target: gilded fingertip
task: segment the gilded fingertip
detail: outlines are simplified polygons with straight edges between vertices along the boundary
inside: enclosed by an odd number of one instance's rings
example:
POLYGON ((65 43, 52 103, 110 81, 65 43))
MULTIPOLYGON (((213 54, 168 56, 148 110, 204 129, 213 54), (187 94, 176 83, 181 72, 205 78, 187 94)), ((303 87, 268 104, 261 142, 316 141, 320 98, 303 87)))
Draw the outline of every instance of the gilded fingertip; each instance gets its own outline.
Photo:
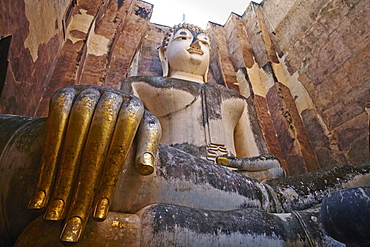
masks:
POLYGON ((45 192, 40 190, 41 191, 37 191, 29 203, 27 207, 29 209, 41 209, 45 206, 46 202, 46 194, 45 192))
POLYGON ((228 158, 220 156, 216 158, 216 163, 220 165, 225 164, 227 164, 229 162, 228 158))
POLYGON ((106 198, 101 198, 96 205, 93 216, 95 220, 105 220, 108 214, 109 208, 109 200, 106 198))
POLYGON ((82 221, 80 217, 71 217, 66 223, 60 236, 60 240, 61 242, 72 243, 78 242, 82 232, 82 221))
POLYGON ((57 221, 63 219, 63 215, 64 209, 65 204, 63 200, 59 199, 57 199, 52 202, 47 209, 47 210, 44 216, 44 220, 57 221))
POLYGON ((140 175, 149 175, 153 173, 154 171, 154 159, 153 155, 147 152, 142 155, 143 156, 138 157, 137 161, 136 166, 140 175))

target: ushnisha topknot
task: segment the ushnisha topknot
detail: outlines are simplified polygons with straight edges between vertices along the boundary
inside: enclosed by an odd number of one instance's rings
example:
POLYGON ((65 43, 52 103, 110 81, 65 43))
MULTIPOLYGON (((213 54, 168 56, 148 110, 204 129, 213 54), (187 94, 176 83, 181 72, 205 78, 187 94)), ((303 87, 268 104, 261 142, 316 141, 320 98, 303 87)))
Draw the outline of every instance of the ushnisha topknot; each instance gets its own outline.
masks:
POLYGON ((203 33, 205 33, 205 31, 199 27, 192 24, 182 23, 174 26, 168 31, 166 33, 162 42, 162 47, 166 48, 171 37, 173 33, 175 33, 178 29, 182 28, 186 28, 192 30, 196 32, 203 33))

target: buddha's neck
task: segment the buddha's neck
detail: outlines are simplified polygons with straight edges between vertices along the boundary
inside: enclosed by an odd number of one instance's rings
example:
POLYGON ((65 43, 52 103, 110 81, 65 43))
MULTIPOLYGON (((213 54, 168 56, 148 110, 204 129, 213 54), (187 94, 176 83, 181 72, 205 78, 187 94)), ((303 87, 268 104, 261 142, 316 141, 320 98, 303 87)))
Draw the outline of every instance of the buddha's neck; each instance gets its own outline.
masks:
POLYGON ((186 80, 193 81, 201 83, 204 83, 204 79, 202 75, 198 75, 186 72, 180 71, 175 71, 171 73, 169 77, 180 79, 186 80))

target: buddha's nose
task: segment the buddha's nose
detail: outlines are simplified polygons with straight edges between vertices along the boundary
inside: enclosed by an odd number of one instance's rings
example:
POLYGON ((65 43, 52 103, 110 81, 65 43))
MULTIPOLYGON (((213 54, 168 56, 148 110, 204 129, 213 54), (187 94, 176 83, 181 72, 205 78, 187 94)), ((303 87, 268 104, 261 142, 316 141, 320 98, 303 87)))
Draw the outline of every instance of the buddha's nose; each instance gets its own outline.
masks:
POLYGON ((199 39, 195 39, 191 45, 189 46, 194 49, 199 49, 200 51, 201 47, 200 44, 200 40, 199 39))

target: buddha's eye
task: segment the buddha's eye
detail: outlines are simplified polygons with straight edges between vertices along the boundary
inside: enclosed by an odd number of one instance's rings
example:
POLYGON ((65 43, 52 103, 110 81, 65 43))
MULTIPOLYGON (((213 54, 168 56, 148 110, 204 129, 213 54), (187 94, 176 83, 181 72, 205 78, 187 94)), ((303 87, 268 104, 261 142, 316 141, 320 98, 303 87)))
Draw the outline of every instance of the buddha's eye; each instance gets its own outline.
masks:
POLYGON ((178 33, 177 31, 174 37, 174 39, 178 40, 182 40, 180 41, 185 40, 183 41, 187 40, 192 39, 192 34, 188 31, 184 29, 181 30, 178 31, 178 33))
POLYGON ((202 34, 198 36, 198 38, 202 44, 209 46, 210 45, 209 40, 210 39, 206 36, 202 34))
POLYGON ((180 35, 176 37, 176 40, 185 40, 183 41, 190 39, 190 38, 187 34, 183 35, 180 34, 180 35))

